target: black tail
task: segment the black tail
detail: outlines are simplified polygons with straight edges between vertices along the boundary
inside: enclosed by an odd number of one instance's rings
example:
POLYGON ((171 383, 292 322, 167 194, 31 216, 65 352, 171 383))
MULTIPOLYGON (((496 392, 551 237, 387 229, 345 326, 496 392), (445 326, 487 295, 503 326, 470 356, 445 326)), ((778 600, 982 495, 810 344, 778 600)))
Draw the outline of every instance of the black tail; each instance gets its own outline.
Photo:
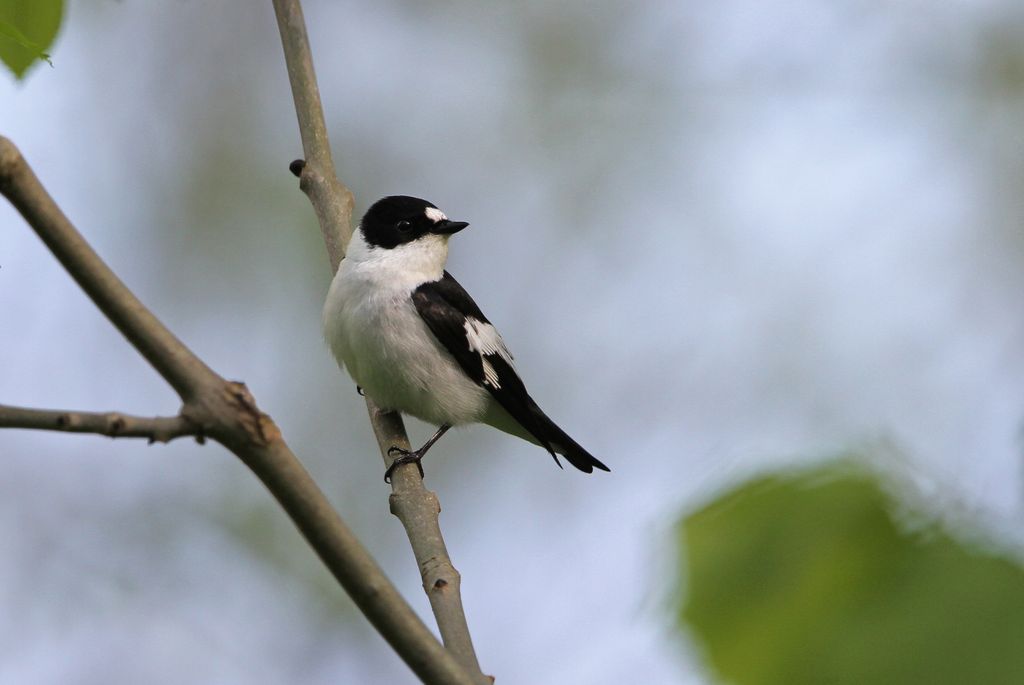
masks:
POLYGON ((583 472, 592 473, 595 468, 608 472, 611 470, 581 446, 550 419, 532 400, 530 408, 534 420, 528 425, 524 425, 534 436, 551 454, 560 468, 561 466, 556 454, 561 454, 573 466, 583 472))

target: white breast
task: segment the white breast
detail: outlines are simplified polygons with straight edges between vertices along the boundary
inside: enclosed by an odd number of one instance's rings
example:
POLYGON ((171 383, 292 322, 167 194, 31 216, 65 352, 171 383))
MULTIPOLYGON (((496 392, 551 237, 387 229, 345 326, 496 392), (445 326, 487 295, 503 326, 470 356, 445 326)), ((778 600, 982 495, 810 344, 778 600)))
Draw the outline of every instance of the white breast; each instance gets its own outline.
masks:
POLYGON ((421 283, 441 279, 447 252, 447 239, 443 236, 431 236, 391 249, 369 248, 357 230, 330 288, 323 314, 325 336, 338 362, 379 406, 403 412, 437 425, 444 423, 457 424, 480 421, 491 401, 489 393, 468 378, 423 322, 410 299, 411 292, 421 283))

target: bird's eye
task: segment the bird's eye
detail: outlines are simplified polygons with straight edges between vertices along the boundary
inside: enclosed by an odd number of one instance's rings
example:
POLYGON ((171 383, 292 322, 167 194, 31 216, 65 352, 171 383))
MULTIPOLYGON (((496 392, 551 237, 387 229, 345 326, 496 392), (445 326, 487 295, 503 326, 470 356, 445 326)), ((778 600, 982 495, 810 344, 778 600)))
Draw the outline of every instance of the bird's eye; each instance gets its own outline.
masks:
POLYGON ((402 232, 406 232, 410 230, 412 226, 411 222, 407 220, 401 220, 396 223, 396 227, 398 231, 402 232))

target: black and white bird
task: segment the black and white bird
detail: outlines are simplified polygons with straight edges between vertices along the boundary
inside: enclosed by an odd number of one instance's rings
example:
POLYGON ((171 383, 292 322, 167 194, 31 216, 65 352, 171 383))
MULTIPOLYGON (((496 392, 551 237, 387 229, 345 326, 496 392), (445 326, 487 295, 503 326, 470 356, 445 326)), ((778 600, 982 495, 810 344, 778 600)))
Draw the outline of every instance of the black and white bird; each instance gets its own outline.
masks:
POLYGON ((398 454, 385 476, 387 480, 398 463, 418 463, 430 447, 452 426, 481 422, 544 447, 557 461, 559 453, 580 471, 610 470, 555 424, 534 402, 514 369, 513 358, 499 334, 462 286, 445 269, 449 238, 469 224, 451 220, 431 202, 408 196, 390 196, 377 201, 365 214, 334 277, 324 306, 323 321, 326 338, 340 366, 344 367, 364 393, 380 407, 404 413, 441 427, 422 447, 412 452, 393 447, 390 455, 398 454))

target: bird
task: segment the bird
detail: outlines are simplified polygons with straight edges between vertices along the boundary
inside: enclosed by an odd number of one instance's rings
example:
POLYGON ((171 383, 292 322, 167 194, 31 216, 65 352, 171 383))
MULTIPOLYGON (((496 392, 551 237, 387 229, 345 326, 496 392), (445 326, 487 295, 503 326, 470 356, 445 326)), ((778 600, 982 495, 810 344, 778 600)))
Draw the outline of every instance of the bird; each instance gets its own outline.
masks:
POLYGON ((468 222, 451 220, 430 201, 397 194, 376 201, 361 219, 330 286, 323 310, 324 336, 340 367, 352 377, 358 389, 382 409, 400 412, 440 427, 418 450, 389 447, 389 456, 395 457, 384 476, 388 483, 396 466, 415 462, 423 476, 421 460, 430 448, 453 426, 482 423, 546 448, 560 468, 559 454, 581 472, 611 471, 552 421, 529 395, 503 339, 465 289, 445 270, 450 237, 468 227, 468 222))

